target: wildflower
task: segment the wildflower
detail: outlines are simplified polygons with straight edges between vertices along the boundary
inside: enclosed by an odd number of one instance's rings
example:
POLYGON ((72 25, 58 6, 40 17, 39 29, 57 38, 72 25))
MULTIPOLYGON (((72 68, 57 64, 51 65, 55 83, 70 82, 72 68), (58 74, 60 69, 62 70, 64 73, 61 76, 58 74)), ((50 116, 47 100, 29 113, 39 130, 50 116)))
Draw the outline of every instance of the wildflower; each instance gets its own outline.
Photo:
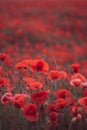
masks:
POLYGON ((12 62, 10 58, 8 57, 9 58, 5 58, 4 63, 6 66, 11 66, 12 64, 12 62))
POLYGON ((61 75, 60 71, 52 70, 49 72, 48 79, 53 80, 60 80, 61 79, 61 75))
POLYGON ((48 106, 48 110, 49 114, 51 112, 58 112, 58 108, 56 104, 56 102, 53 102, 49 104, 48 106))
POLYGON ((79 73, 77 73, 71 76, 71 80, 75 79, 79 79, 83 82, 86 82, 86 78, 81 74, 79 73))
POLYGON ((3 61, 7 58, 7 54, 3 53, 0 53, 0 60, 3 61))
POLYGON ((8 55, 4 53, 0 53, 0 60, 3 61, 4 64, 8 66, 11 66, 12 64, 12 62, 8 55))
POLYGON ((28 86, 33 82, 36 81, 32 78, 23 78, 24 83, 28 86))
POLYGON ((1 66, 0 67, 0 75, 4 74, 3 73, 3 70, 1 66))
POLYGON ((71 106, 70 107, 70 116, 75 117, 79 116, 78 115, 78 113, 79 107, 77 105, 73 105, 71 106))
POLYGON ((6 93, 2 96, 1 101, 1 103, 4 104, 8 104, 12 102, 13 102, 13 100, 12 93, 6 93))
POLYGON ((87 97, 87 90, 84 90, 82 93, 82 97, 87 97))
POLYGON ((22 61, 17 63, 15 67, 17 69, 27 69, 30 64, 32 60, 30 59, 24 59, 26 60, 22 60, 22 61))
POLYGON ((32 59, 25 59, 20 62, 23 63, 27 65, 27 66, 30 65, 31 61, 32 63, 32 59))
POLYGON ((78 103, 82 106, 87 106, 87 96, 85 97, 83 97, 78 99, 78 103))
POLYGON ((72 64, 70 66, 73 70, 73 72, 78 73, 80 66, 80 64, 76 63, 72 64))
POLYGON ((25 118, 31 122, 39 120, 38 119, 38 115, 37 108, 36 104, 29 103, 25 105, 21 108, 21 110, 25 118))
POLYGON ((83 88, 87 88, 87 82, 85 82, 81 84, 83 88))
POLYGON ((81 87, 82 85, 82 80, 78 79, 73 79, 70 81, 70 85, 74 87, 81 87))
POLYGON ((61 109, 67 106, 67 104, 68 104, 66 100, 62 98, 59 98, 56 102, 57 108, 60 109, 61 109))
POLYGON ((49 120, 52 124, 56 125, 58 122, 58 113, 56 112, 50 112, 49 115, 49 120))
POLYGON ((57 98, 61 98, 66 99, 71 97, 71 92, 69 90, 65 89, 61 89, 57 91, 56 90, 56 94, 57 98))
POLYGON ((83 97, 78 99, 78 103, 82 106, 84 112, 87 113, 87 96, 83 97))
POLYGON ((6 86, 8 86, 10 81, 9 80, 9 79, 2 77, 0 79, 0 88, 6 86))
POLYGON ((18 62, 15 67, 17 69, 27 69, 28 67, 29 66, 24 63, 20 62, 18 62))
POLYGON ((13 102, 16 107, 21 108, 24 104, 27 98, 27 95, 25 94, 15 94, 13 98, 13 102))
POLYGON ((31 100, 37 103, 43 104, 48 96, 48 90, 45 90, 38 92, 31 95, 31 100))
POLYGON ((76 105, 77 102, 75 100, 75 98, 74 100, 71 96, 70 98, 67 98, 67 103, 70 105, 76 105))
POLYGON ((38 82, 34 82, 30 83, 29 87, 31 90, 35 90, 40 89, 43 87, 42 83, 41 83, 37 81, 38 82))
POLYGON ((32 62, 30 64, 30 70, 33 72, 41 72, 45 74, 47 74, 47 73, 49 69, 49 67, 48 63, 43 60, 32 60, 32 62))
POLYGON ((66 79, 67 79, 68 76, 66 72, 64 71, 60 71, 61 78, 66 79))

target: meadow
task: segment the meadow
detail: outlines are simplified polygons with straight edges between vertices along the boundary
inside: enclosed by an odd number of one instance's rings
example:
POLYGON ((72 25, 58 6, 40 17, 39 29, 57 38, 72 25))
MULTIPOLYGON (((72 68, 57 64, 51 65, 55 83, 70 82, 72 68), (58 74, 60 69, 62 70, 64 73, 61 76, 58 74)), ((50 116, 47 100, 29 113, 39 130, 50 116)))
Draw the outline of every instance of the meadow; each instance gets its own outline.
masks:
POLYGON ((85 0, 81 1, 81 0, 72 1, 66 0, 66 2, 62 0, 63 1, 51 2, 0 2, 0 130, 87 130, 87 3, 85 0))

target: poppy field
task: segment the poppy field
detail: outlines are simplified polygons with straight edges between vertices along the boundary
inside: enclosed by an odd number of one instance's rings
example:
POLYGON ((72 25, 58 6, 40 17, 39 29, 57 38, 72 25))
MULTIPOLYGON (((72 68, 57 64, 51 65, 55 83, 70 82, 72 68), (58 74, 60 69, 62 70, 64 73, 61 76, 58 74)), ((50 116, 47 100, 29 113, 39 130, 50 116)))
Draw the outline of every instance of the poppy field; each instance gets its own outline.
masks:
POLYGON ((81 0, 72 1, 66 0, 66 2, 62 1, 48 2, 0 2, 0 130, 87 130, 87 3, 85 0, 81 1, 81 0))

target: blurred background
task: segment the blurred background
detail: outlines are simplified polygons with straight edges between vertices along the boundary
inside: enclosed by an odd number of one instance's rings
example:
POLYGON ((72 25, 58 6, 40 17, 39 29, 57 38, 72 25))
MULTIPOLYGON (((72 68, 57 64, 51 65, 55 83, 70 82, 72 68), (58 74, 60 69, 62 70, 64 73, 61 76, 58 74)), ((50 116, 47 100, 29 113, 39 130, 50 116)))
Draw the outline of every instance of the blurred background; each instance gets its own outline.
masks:
POLYGON ((49 0, 42 0, 44 1, 36 0, 0 0, 0 52, 4 52, 10 55, 13 61, 14 57, 15 59, 16 60, 12 62, 17 62, 21 60, 22 59, 33 58, 31 59, 37 58, 41 58, 46 60, 51 63, 52 63, 54 59, 55 59, 58 64, 64 64, 76 62, 84 63, 87 59, 87 0, 53 0, 55 1, 49 0))

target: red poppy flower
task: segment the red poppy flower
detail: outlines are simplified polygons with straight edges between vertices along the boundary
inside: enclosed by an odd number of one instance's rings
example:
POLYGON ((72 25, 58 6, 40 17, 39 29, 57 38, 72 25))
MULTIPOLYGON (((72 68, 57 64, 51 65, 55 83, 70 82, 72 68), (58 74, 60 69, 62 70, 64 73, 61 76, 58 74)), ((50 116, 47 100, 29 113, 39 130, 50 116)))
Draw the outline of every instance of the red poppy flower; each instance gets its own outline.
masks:
POLYGON ((27 69, 28 67, 28 65, 22 62, 18 62, 15 67, 17 69, 27 69))
POLYGON ((85 97, 87 96, 87 90, 85 90, 82 92, 82 96, 85 97))
POLYGON ((36 81, 32 78, 23 78, 24 83, 28 86, 33 82, 36 81))
POLYGON ((38 92, 31 95, 31 100, 37 103, 39 102, 39 103, 43 104, 46 99, 48 95, 48 90, 43 90, 45 91, 38 92))
POLYGON ((24 59, 26 60, 22 60, 22 61, 17 63, 15 67, 17 69, 27 69, 30 64, 32 60, 30 59, 24 59))
POLYGON ((87 82, 85 82, 80 85, 84 88, 87 88, 87 82))
POLYGON ((78 98, 78 103, 83 106, 87 106, 87 97, 83 97, 79 99, 78 98))
POLYGON ((9 104, 9 103, 13 102, 13 100, 12 93, 6 93, 2 96, 1 100, 2 104, 9 104))
POLYGON ((4 53, 0 53, 0 60, 4 62, 4 64, 8 66, 12 65, 12 62, 8 55, 4 53))
POLYGON ((78 115, 78 113, 79 107, 75 105, 72 105, 70 108, 70 116, 75 117, 79 116, 78 115))
POLYGON ((3 72, 3 70, 1 66, 0 67, 0 76, 3 72))
POLYGON ((61 98, 59 98, 56 102, 57 109, 58 108, 60 109, 66 107, 68 103, 67 102, 65 99, 61 98))
POLYGON ((86 78, 81 74, 79 73, 75 73, 77 74, 72 75, 71 80, 75 79, 79 79, 83 82, 86 82, 86 78))
POLYGON ((39 89, 43 87, 42 83, 41 83, 37 81, 38 82, 32 82, 29 86, 29 87, 31 90, 35 90, 39 89))
POLYGON ((49 115, 49 119, 52 124, 56 125, 58 121, 58 113, 56 112, 50 112, 49 115))
POLYGON ((48 79, 53 80, 60 80, 61 79, 61 75, 60 71, 52 70, 49 72, 48 79))
POLYGON ((80 64, 76 63, 75 63, 71 65, 70 66, 76 74, 77 73, 78 73, 80 66, 80 64))
POLYGON ((61 78, 66 79, 67 79, 68 76, 66 72, 64 71, 60 71, 61 78))
POLYGON ((25 118, 31 122, 39 120, 38 119, 38 115, 37 108, 36 104, 29 103, 25 105, 21 108, 23 114, 25 118))
POLYGON ((83 110, 85 114, 86 113, 87 115, 87 106, 83 106, 83 110))
POLYGON ((61 90, 56 91, 56 94, 57 98, 61 98, 66 99, 71 97, 71 92, 69 90, 63 89, 59 89, 61 90))
POLYGON ((9 58, 5 58, 4 63, 6 66, 11 66, 12 64, 12 62, 10 58, 8 57, 9 58))
POLYGON ((0 60, 4 61, 8 56, 7 55, 7 54, 4 53, 0 53, 0 60))
POLYGON ((27 66, 30 65, 31 61, 32 63, 32 59, 25 59, 20 62, 23 63, 27 65, 27 66))
POLYGON ((2 77, 0 79, 0 87, 6 86, 7 87, 8 86, 10 81, 9 80, 9 79, 2 77))
POLYGON ((48 111, 51 112, 58 112, 58 108, 57 107, 56 102, 53 102, 49 104, 48 107, 48 111))
POLYGON ((15 102, 13 102, 16 107, 21 108, 24 104, 27 98, 27 95, 25 94, 15 94, 13 98, 13 101, 15 102))
POLYGON ((49 66, 48 63, 43 60, 32 60, 32 62, 30 64, 30 70, 34 72, 44 72, 42 73, 47 74, 48 70, 49 70, 49 66))
POLYGON ((73 79, 70 81, 70 85, 74 87, 81 87, 82 85, 82 80, 78 79, 73 79))

